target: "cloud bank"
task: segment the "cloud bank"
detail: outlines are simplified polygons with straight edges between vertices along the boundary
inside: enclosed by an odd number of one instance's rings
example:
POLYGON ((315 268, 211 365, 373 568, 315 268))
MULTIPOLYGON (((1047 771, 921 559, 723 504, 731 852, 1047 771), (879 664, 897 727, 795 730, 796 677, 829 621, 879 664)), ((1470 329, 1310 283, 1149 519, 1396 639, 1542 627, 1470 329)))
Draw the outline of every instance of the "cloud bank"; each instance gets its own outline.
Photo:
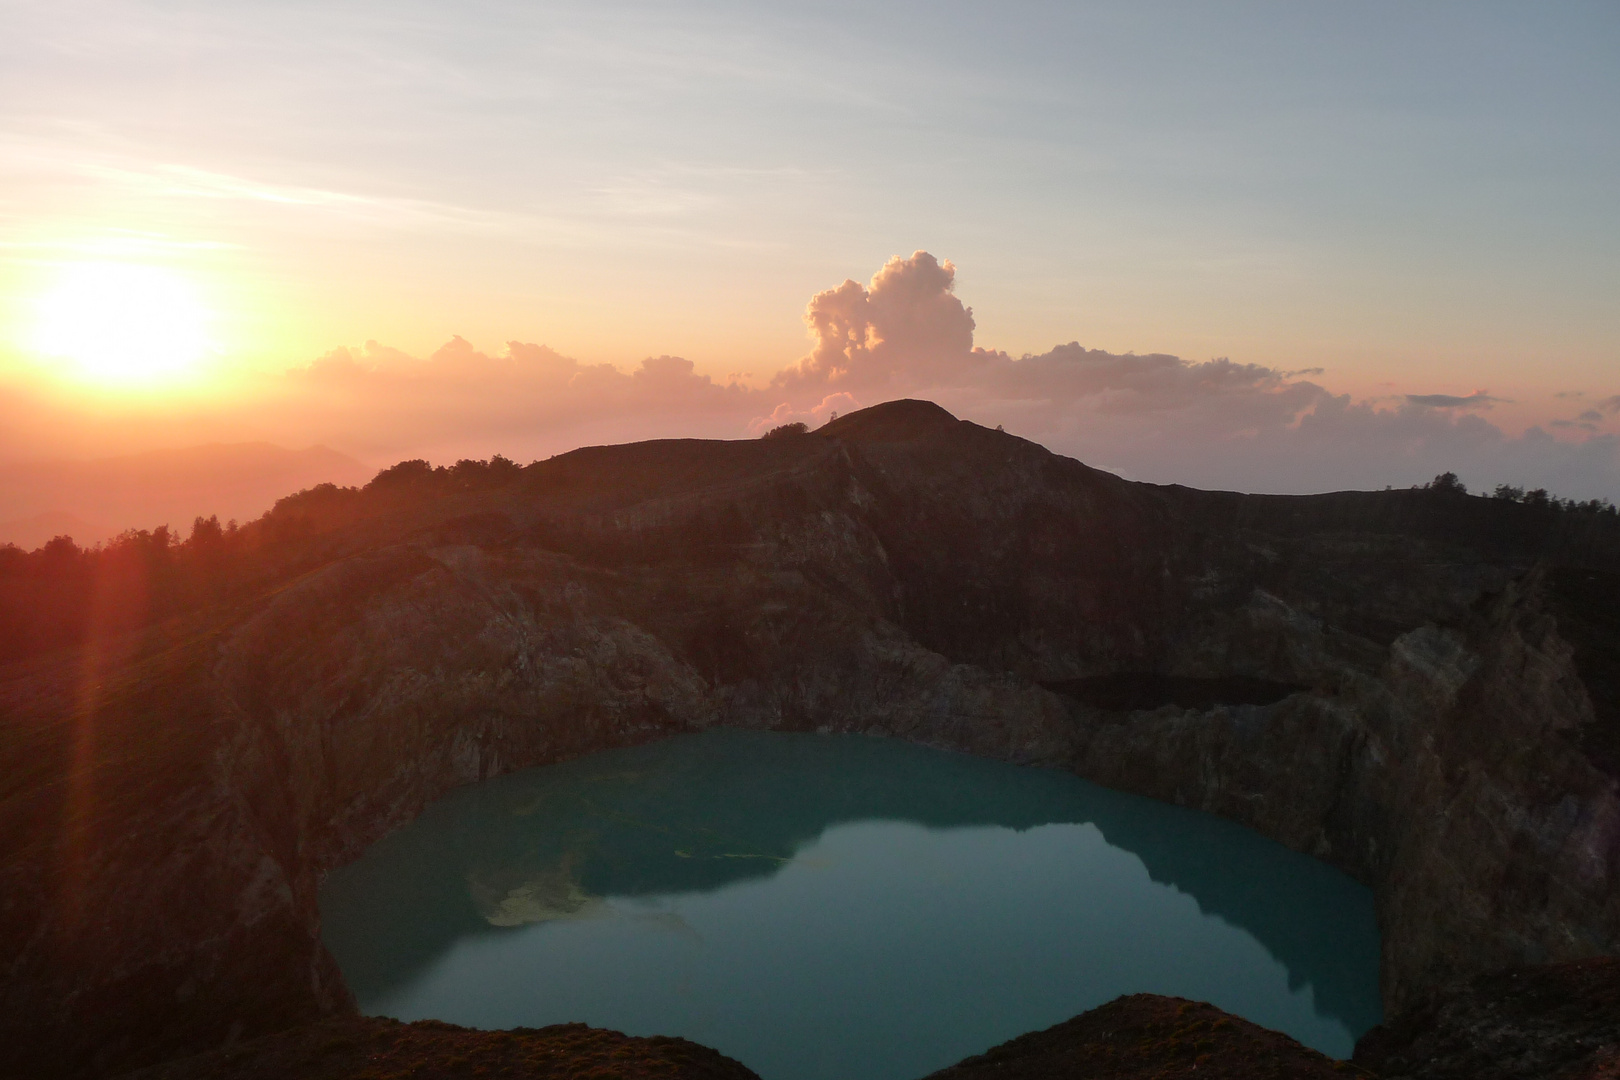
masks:
MULTIPOLYGON (((812 297, 804 314, 812 348, 763 387, 718 382, 679 356, 651 356, 630 370, 568 358, 543 345, 511 341, 498 356, 481 352, 459 337, 423 359, 371 342, 360 348, 340 348, 265 384, 249 403, 162 420, 173 437, 197 441, 255 438, 291 445, 326 444, 378 465, 414 455, 442 461, 501 452, 522 461, 586 444, 681 436, 739 438, 794 420, 817 426, 834 415, 899 397, 930 397, 964 418, 1006 429, 1092 464, 1140 480, 1253 491, 1304 492, 1417 484, 1450 469, 1476 490, 1504 483, 1549 489, 1576 498, 1620 497, 1619 397, 1571 395, 1570 414, 1512 436, 1483 416, 1499 400, 1484 389, 1464 396, 1414 391, 1378 401, 1354 400, 1321 384, 1319 368, 1288 371, 1221 358, 1195 362, 1167 354, 1115 354, 1068 342, 1039 354, 1013 355, 976 345, 973 312, 955 295, 955 266, 924 251, 891 259, 865 284, 849 279, 812 297)), ((0 420, 27 419, 39 431, 72 427, 65 418, 0 391, 0 420)), ((0 436, 0 456, 16 453, 16 445, 0 436)))
POLYGON ((1451 469, 1477 489, 1503 483, 1544 487, 1582 497, 1620 497, 1620 442, 1598 424, 1620 411, 1620 396, 1607 398, 1572 421, 1552 421, 1548 426, 1579 426, 1587 436, 1577 441, 1558 440, 1540 426, 1513 437, 1477 414, 1502 400, 1483 390, 1465 396, 1411 393, 1389 402, 1354 401, 1311 380, 1320 370, 1287 371, 1220 358, 1198 363, 1166 354, 1113 354, 1069 342, 1041 354, 1016 357, 973 345, 973 312, 954 295, 954 266, 919 251, 907 259, 893 258, 865 286, 850 280, 811 299, 805 319, 815 343, 810 355, 778 374, 765 394, 780 397, 770 417, 809 420, 833 392, 864 405, 895 396, 929 396, 962 416, 1008 429, 1091 463, 1138 479, 1252 491, 1305 492, 1412 484, 1451 469))
POLYGON ((1439 394, 1410 394, 1404 395, 1406 401, 1411 404, 1433 408, 1488 408, 1492 405, 1507 400, 1490 395, 1482 390, 1466 396, 1439 394))

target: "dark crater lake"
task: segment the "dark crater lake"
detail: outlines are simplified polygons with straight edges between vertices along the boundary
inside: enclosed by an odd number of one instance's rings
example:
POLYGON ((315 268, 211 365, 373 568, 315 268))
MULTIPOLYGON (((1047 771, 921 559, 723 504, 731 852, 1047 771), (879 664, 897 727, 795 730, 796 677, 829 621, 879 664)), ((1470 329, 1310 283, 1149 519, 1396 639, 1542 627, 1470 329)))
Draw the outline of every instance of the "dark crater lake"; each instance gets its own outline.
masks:
POLYGON ((911 1079, 1128 993, 1153 992, 1206 1000, 1340 1058, 1380 1018, 1377 931, 1371 892, 1336 870, 1223 819, 1099 787, 1062 771, 1026 768, 879 738, 716 731, 588 756, 458 789, 324 881, 320 901, 324 937, 366 1014, 500 1028, 580 1021, 637 1035, 681 1035, 740 1059, 767 1080, 911 1079))

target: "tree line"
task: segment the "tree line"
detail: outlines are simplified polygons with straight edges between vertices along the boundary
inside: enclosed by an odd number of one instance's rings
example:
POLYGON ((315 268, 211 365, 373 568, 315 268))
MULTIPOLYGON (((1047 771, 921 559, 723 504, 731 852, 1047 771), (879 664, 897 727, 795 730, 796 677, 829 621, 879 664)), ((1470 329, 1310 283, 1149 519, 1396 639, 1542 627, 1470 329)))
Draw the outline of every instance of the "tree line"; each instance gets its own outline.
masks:
POLYGON ((282 498, 260 518, 243 525, 213 516, 195 518, 186 537, 165 524, 153 529, 130 529, 102 543, 82 547, 71 536, 59 535, 31 552, 10 544, 0 546, 0 663, 80 643, 93 636, 115 635, 248 593, 270 580, 298 571, 320 556, 314 540, 331 529, 389 508, 435 497, 498 488, 519 479, 524 468, 499 454, 486 461, 466 459, 438 468, 416 458, 382 470, 362 488, 322 484, 282 498))
MULTIPOLYGON (((1534 508, 1569 513, 1617 515, 1617 507, 1608 499, 1577 500, 1553 495, 1543 488, 1528 490, 1521 486, 1498 484, 1486 498, 1517 503, 1534 508)), ((1440 474, 1419 488, 1454 495, 1470 495, 1468 489, 1455 473, 1449 471, 1440 474)))

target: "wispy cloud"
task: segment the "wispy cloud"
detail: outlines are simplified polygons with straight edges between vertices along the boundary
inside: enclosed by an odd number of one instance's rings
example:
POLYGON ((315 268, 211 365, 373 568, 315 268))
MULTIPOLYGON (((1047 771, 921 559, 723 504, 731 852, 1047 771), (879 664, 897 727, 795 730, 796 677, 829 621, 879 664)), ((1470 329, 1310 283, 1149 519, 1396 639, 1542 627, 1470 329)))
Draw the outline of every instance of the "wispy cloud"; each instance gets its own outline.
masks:
POLYGON ((0 250, 24 253, 100 258, 116 258, 127 259, 212 251, 238 250, 240 245, 225 241, 178 238, 167 234, 120 229, 106 229, 91 235, 13 240, 0 238, 0 250))

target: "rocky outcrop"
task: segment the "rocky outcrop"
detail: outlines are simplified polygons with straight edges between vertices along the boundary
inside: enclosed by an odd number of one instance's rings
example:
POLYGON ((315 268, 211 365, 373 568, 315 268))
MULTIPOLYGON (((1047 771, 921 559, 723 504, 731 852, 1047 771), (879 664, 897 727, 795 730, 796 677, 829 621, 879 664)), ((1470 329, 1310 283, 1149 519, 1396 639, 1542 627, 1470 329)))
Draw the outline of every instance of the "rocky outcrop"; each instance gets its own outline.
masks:
POLYGON ((1291 1080, 1330 1080, 1369 1076, 1364 1070, 1330 1059, 1282 1034, 1262 1028, 1207 1004, 1151 994, 1139 994, 1121 998, 1043 1031, 1026 1034, 929 1076, 926 1080, 1128 1080, 1155 1078, 1159 1080, 1254 1080, 1285 1077, 1291 1080))
POLYGON ((1598 958, 1570 963, 1513 968, 1477 978, 1460 990, 1430 995, 1394 1022, 1369 1032, 1357 1045, 1354 1061, 1390 1080, 1607 1080, 1620 1075, 1620 959, 1598 958))
POLYGON ((1620 745, 1611 682, 1616 609, 1589 598, 1620 595, 1620 535, 1608 519, 1575 520, 1521 506, 1424 491, 1263 498, 1129 483, 918 402, 899 402, 844 417, 813 435, 742 443, 670 442, 583 450, 533 466, 508 488, 390 505, 304 540, 290 571, 191 618, 4 671, 0 866, 0 1034, 26 1075, 85 1074, 138 1065, 353 1008, 317 933, 317 881, 450 788, 505 771, 708 725, 879 733, 1021 762, 1064 765, 1102 783, 1221 813, 1340 866, 1375 888, 1385 938, 1385 1004, 1397 1010, 1439 986, 1505 965, 1610 954, 1620 946, 1620 805, 1605 748, 1620 745))
POLYGON ((1122 717, 1075 708, 1086 741, 1075 757, 1078 770, 1096 781, 1222 814, 1330 861, 1375 886, 1383 935, 1385 1004, 1399 1010, 1425 991, 1499 966, 1614 952, 1620 912, 1620 809, 1613 778, 1594 767, 1571 736, 1593 722, 1587 695, 1532 576, 1480 599, 1475 610, 1451 626, 1420 626, 1393 640, 1375 665, 1334 654, 1320 629, 1268 595, 1251 607, 1250 619, 1279 627, 1289 675, 1315 688, 1267 707, 1238 706, 1196 711, 1168 707, 1122 717))
POLYGON ((759 1080, 753 1072, 735 1060, 684 1039, 664 1037, 637 1038, 576 1023, 500 1032, 478 1031, 432 1021, 403 1024, 393 1020, 359 1017, 325 1021, 130 1074, 126 1080, 415 1080, 458 1080, 465 1077, 496 1076, 534 1080, 574 1080, 581 1077, 615 1077, 626 1080, 759 1080))
MULTIPOLYGON (((708 1048, 675 1038, 634 1038, 580 1024, 493 1032, 472 1030, 434 1021, 405 1024, 381 1018, 330 1019, 129 1074, 124 1080, 371 1080, 397 1077, 434 1080, 493 1075, 532 1080, 561 1080, 587 1076, 656 1077, 666 1080, 758 1080, 745 1066, 708 1048)), ((1121 998, 1052 1028, 1022 1036, 934 1074, 927 1080, 967 1080, 982 1076, 1005 1080, 1123 1080, 1184 1077, 1194 1080, 1271 1077, 1332 1080, 1370 1074, 1328 1058, 1292 1040, 1203 1003, 1145 994, 1121 998)))

